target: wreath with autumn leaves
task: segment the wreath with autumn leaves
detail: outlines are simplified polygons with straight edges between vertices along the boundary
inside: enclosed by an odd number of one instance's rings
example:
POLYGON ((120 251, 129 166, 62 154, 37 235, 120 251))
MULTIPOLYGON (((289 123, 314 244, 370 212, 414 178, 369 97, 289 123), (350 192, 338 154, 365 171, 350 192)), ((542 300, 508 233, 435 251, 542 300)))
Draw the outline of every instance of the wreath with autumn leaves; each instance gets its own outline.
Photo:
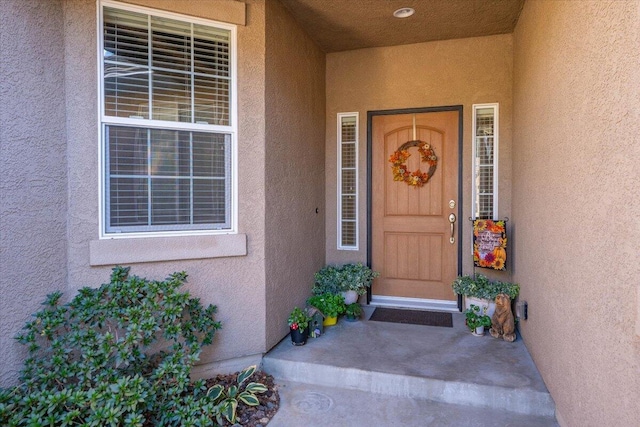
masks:
POLYGON ((421 187, 428 182, 435 172, 437 165, 437 157, 433 149, 429 143, 418 140, 413 140, 403 144, 390 156, 388 161, 392 164, 393 181, 402 181, 415 188, 421 187), (411 155, 408 150, 410 147, 417 147, 422 161, 428 164, 429 168, 427 172, 422 172, 420 168, 413 172, 409 171, 406 162, 411 155))

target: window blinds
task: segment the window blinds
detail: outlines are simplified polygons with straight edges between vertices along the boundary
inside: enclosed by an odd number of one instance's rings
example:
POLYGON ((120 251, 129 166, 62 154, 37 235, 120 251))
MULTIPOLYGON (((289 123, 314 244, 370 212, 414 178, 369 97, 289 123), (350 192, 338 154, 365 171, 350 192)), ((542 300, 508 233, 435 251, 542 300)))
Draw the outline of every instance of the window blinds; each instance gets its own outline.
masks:
POLYGON ((231 31, 227 29, 105 6, 103 10, 103 128, 105 176, 105 233, 118 233, 193 230, 227 230, 231 228, 232 127, 230 113, 232 80, 230 51, 231 31), (211 125, 210 131, 201 125, 211 125))
POLYGON ((107 116, 164 120, 229 126, 230 122, 230 32, 227 30, 129 11, 105 7, 103 18, 103 56, 105 101, 104 110, 107 116), (181 113, 168 118, 163 109, 169 100, 181 106, 181 113), (154 118, 154 112, 160 115, 154 118))

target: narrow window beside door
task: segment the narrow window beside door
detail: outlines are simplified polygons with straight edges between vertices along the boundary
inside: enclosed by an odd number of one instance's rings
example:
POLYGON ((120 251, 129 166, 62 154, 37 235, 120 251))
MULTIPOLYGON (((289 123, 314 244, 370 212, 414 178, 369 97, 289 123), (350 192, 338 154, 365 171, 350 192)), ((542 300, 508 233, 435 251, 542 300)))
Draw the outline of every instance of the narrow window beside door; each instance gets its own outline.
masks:
POLYGON ((343 250, 358 250, 358 175, 358 113, 339 113, 338 118, 338 152, 337 203, 338 235, 337 248, 343 250))
POLYGON ((497 219, 498 207, 498 103, 491 104, 479 104, 473 105, 473 180, 472 210, 474 219, 497 219))

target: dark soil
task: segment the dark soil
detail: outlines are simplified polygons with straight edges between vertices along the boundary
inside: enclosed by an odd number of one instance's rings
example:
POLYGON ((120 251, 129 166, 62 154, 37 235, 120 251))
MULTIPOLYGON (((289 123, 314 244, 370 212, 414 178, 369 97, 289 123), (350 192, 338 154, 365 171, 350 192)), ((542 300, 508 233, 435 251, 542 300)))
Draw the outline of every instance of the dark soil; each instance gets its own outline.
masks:
MULTIPOLYGON (((265 393, 257 394, 260 404, 257 406, 250 406, 239 403, 237 410, 237 422, 234 426, 265 427, 278 410, 280 401, 278 392, 272 376, 260 371, 256 371, 248 380, 248 382, 255 382, 264 384, 268 389, 265 393)), ((226 389, 228 386, 237 384, 236 380, 238 373, 224 375, 219 375, 206 381, 206 386, 210 387, 217 384, 223 385, 226 389)), ((225 426, 232 425, 225 420, 225 426)))

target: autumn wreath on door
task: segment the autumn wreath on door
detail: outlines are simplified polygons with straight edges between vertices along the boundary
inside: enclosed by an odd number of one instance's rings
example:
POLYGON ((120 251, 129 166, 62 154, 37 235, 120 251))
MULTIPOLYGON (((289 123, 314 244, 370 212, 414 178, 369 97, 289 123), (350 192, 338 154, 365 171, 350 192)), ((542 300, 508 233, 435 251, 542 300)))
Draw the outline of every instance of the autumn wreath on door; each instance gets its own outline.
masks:
POLYGON ((435 172, 437 165, 437 157, 433 149, 429 143, 418 140, 412 140, 403 144, 389 157, 389 161, 392 165, 393 181, 402 181, 415 188, 421 187, 428 182, 435 172), (429 166, 428 172, 424 172, 419 168, 414 171, 409 171, 406 162, 411 155, 407 149, 417 147, 420 154, 421 162, 427 163, 429 166))
POLYGON ((473 245, 473 256, 475 266, 486 268, 491 268, 497 270, 506 270, 506 251, 507 239, 505 225, 505 221, 501 220, 495 221, 488 219, 476 219, 473 223, 474 228, 473 245))

